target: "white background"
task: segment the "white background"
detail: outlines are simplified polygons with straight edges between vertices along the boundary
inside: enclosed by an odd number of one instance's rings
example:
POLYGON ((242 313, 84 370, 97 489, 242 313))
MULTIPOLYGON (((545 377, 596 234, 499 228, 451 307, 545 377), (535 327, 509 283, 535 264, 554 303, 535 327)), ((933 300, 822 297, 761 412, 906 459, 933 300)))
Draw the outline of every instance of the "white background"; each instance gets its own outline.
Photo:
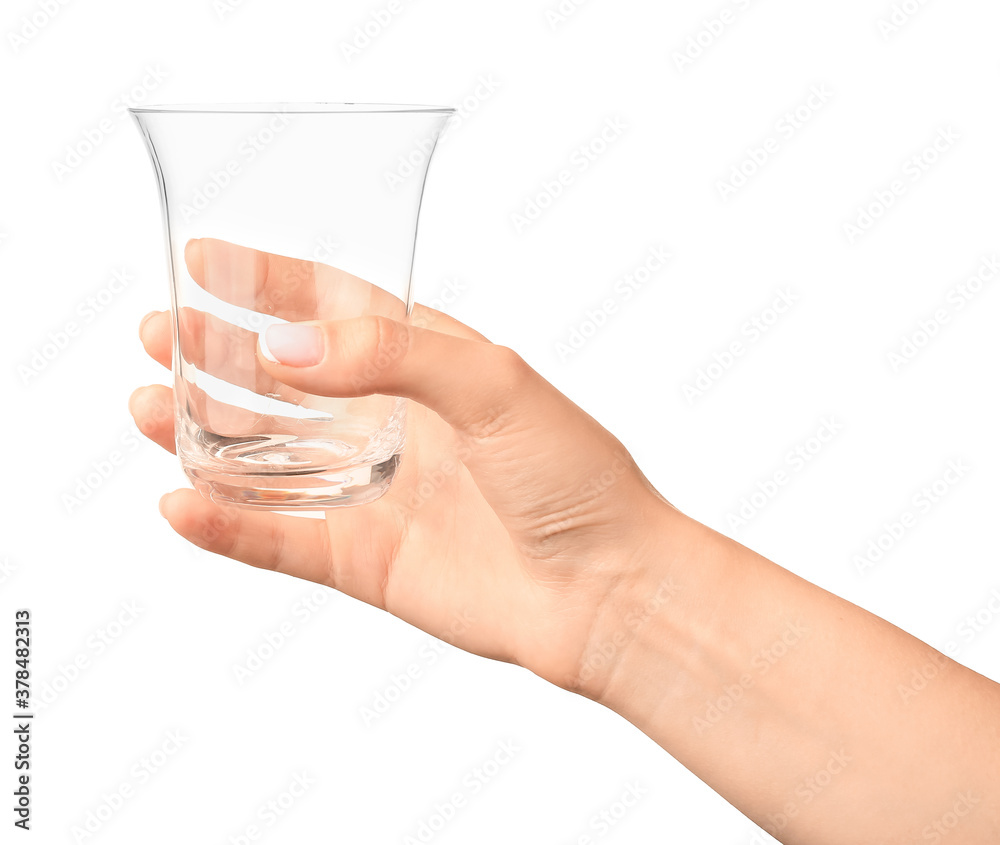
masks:
MULTIPOLYGON (((751 843, 757 828, 621 718, 521 671, 446 648, 434 663, 428 636, 346 597, 197 551, 175 536, 156 511, 160 493, 186 484, 175 459, 136 436, 125 406, 133 387, 167 379, 136 339, 140 316, 168 304, 163 239, 154 175, 139 135, 119 104, 156 67, 166 79, 134 94, 137 102, 338 101, 461 104, 486 76, 496 84, 436 152, 424 205, 414 276, 418 301, 464 285, 450 313, 513 348, 626 442, 655 486, 684 511, 911 632, 992 678, 1000 678, 997 541, 997 280, 955 308, 956 287, 998 250, 998 65, 995 48, 1000 7, 986 0, 910 3, 896 32, 881 31, 894 6, 883 3, 585 1, 560 23, 547 18, 548 3, 403 0, 388 26, 348 62, 343 47, 384 3, 244 0, 227 10, 209 0, 64 2, 47 22, 42 1, 9 0, 0 15, 3 132, 0 136, 0 268, 3 280, 3 531, 0 535, 3 716, 12 699, 14 608, 32 608, 35 699, 50 698, 34 723, 34 842, 231 843, 257 823, 263 843, 405 842, 455 790, 469 799, 431 842, 667 842, 751 843), (518 233, 512 218, 615 117, 627 128, 531 225, 518 233), (843 227, 896 178, 907 191, 853 243, 843 227), (661 244, 673 259, 626 302, 615 283, 661 244), (723 199, 718 184, 771 136, 780 147, 735 194, 723 199), (859 568, 857 556, 906 510, 916 521, 873 567, 859 568), (734 340, 745 353, 694 402, 683 390, 734 340), (941 307, 948 319, 912 360, 895 368, 889 356, 941 307), (797 301, 756 343, 741 328, 785 289, 797 301), (366 726, 362 713, 414 662, 421 675, 378 720, 366 726), (926 514, 913 501, 952 461, 964 462, 966 473, 926 514), (798 471, 785 459, 830 417, 843 429, 798 471), (285 622, 293 636, 243 684, 234 673, 285 622), (788 481, 741 527, 728 517, 780 469, 788 481), (813 85, 833 93, 790 138, 777 121, 805 103, 813 85), (645 796, 604 834, 592 822, 636 782, 645 796), (913 182, 911 160, 948 128, 960 138, 913 182), (510 740, 519 750, 478 793, 467 778, 510 740), (113 129, 67 173, 57 166, 106 118, 113 129), (265 810, 303 772, 314 782, 278 819, 265 810), (134 281, 91 311, 116 269, 134 281), (584 322, 609 297, 618 308, 597 332, 584 322), (50 344, 72 319, 83 328, 57 355, 50 344), (681 69, 676 58, 692 37, 708 46, 681 69), (123 458, 105 480, 91 474, 117 450, 123 458), (105 819, 95 836, 75 834, 92 813, 105 819), (559 354, 576 329, 590 335, 582 348, 559 354), (728 10, 719 38, 703 31, 728 10), (31 38, 22 15, 44 23, 31 38), (962 621, 979 612, 978 633, 962 621), (87 499, 69 503, 82 482, 87 499)), ((0 753, 4 796, 14 787, 8 729, 0 753)))

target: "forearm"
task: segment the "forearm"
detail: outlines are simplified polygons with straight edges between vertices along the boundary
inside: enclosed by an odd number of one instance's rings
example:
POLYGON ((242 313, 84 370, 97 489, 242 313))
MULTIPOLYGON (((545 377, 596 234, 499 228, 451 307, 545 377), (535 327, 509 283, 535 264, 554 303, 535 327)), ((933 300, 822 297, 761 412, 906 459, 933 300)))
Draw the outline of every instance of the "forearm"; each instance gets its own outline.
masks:
POLYGON ((606 603, 592 634, 574 687, 623 715, 758 824, 785 843, 873 843, 945 842, 949 845, 1000 841, 1000 686, 953 661, 897 627, 809 583, 746 548, 664 506, 654 540, 623 587, 606 603))

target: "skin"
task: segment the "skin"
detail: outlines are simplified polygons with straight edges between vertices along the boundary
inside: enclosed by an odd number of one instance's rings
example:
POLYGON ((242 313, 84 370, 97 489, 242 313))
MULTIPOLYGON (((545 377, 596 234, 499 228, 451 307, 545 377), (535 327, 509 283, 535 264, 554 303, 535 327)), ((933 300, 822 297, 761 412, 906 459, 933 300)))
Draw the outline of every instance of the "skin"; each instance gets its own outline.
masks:
MULTIPOLYGON (((279 343, 283 364, 268 360, 250 337, 229 338, 224 346, 251 344, 261 387, 287 384, 299 399, 385 394, 411 398, 405 458, 389 492, 373 504, 326 511, 324 521, 217 505, 186 489, 164 495, 159 509, 176 532, 198 546, 246 563, 331 586, 476 654, 520 665, 562 688, 590 697, 621 714, 754 821, 785 843, 983 843, 1000 841, 1000 686, 874 615, 821 589, 679 512, 652 487, 619 441, 510 351, 440 312, 417 305, 408 321, 367 314, 388 304, 365 295, 362 281, 338 271, 328 286, 343 289, 357 316, 309 322, 316 328, 296 350, 279 343), (311 350, 319 353, 318 363, 302 365, 311 350)), ((186 260, 193 278, 205 287, 208 264, 251 267, 259 310, 293 266, 292 260, 205 239, 188 244, 186 260)), ((173 452, 172 391, 156 384, 135 391, 129 405, 141 432, 173 452)), ((140 326, 142 342, 152 358, 170 367, 173 333, 169 312, 154 312, 140 326)), ((312 298, 320 287, 302 261, 293 264, 305 279, 298 296, 312 298)), ((290 303, 289 319, 304 312, 304 301, 290 303)))

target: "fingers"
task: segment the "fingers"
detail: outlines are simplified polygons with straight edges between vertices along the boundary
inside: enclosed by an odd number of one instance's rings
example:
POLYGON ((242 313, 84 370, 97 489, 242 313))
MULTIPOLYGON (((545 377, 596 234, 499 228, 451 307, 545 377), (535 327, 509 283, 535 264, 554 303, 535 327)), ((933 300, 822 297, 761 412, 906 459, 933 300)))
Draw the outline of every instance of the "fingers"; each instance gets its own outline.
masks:
POLYGON ((173 391, 164 385, 152 385, 135 390, 129 400, 129 410, 140 432, 151 440, 170 452, 175 453, 174 419, 173 406, 173 391))
POLYGON ((253 566, 320 583, 328 583, 330 573, 327 530, 323 520, 300 518, 263 511, 221 506, 204 498, 194 490, 186 489, 167 494, 160 500, 160 511, 177 533, 203 549, 241 561, 253 566))
POLYGON ((263 395, 280 393, 283 401, 299 404, 304 397, 299 391, 285 389, 261 367, 256 355, 257 333, 195 308, 183 307, 178 310, 180 345, 184 361, 201 371, 227 382, 263 395))
POLYGON ((382 394, 409 397, 432 409, 456 429, 469 432, 482 428, 501 413, 523 405, 528 393, 546 383, 511 350, 480 340, 467 339, 412 326, 382 317, 361 317, 353 320, 272 325, 261 338, 261 362, 278 380, 309 393, 331 396, 354 396, 382 394))
MULTIPOLYGON (((190 421, 215 435, 251 438, 258 433, 272 437, 286 434, 290 436, 301 435, 308 424, 299 419, 274 413, 264 414, 218 401, 193 384, 185 388, 184 404, 190 421)), ((135 390, 129 400, 129 409, 140 431, 151 440, 170 452, 175 452, 174 390, 162 385, 151 385, 135 390)), ((324 400, 332 404, 343 404, 343 400, 324 400)))
POLYGON ((160 501, 160 512, 178 534, 201 548, 257 567, 322 584, 385 610, 385 588, 390 555, 399 544, 399 533, 387 516, 388 505, 381 500, 363 508, 344 509, 337 513, 335 521, 301 518, 272 512, 217 505, 189 488, 166 494, 160 501))
MULTIPOLYGON (((267 253, 220 240, 204 238, 190 240, 185 247, 185 263, 193 280, 213 296, 237 306, 251 310, 258 310, 258 303, 264 301, 269 262, 267 253)), ((299 292, 304 296, 308 293, 308 289, 299 292)))
MULTIPOLYGON (((231 383, 242 383, 236 381, 230 365, 232 361, 242 362, 244 371, 251 363, 259 369, 256 356, 257 333, 237 326, 193 308, 180 308, 182 344, 185 350, 185 360, 202 370, 231 383), (203 335, 208 331, 220 336, 207 341, 203 335), (205 355, 206 341, 213 351, 211 355, 205 355)), ((170 311, 154 311, 146 315, 140 324, 140 337, 146 351, 157 362, 169 369, 172 363, 172 328, 170 311)), ((411 325, 462 338, 485 341, 486 337, 451 316, 415 302, 409 321, 411 325)), ((260 368, 258 394, 272 392, 276 381, 260 368)))
POLYGON ((190 422, 213 436, 224 437, 251 438, 255 435, 276 435, 301 433, 302 420, 279 413, 289 406, 277 400, 268 400, 264 403, 267 409, 245 407, 225 402, 213 396, 196 384, 187 381, 179 387, 183 392, 177 404, 185 409, 185 416, 190 422))
POLYGON ((311 319, 338 319, 375 313, 387 314, 400 319, 405 315, 405 302, 381 288, 338 268, 319 262, 268 253, 216 239, 203 238, 189 241, 185 249, 185 262, 192 279, 213 296, 246 309, 292 321, 311 319))
MULTIPOLYGON (((272 393, 276 387, 276 381, 260 365, 256 357, 257 333, 195 308, 183 307, 178 310, 179 329, 183 360, 198 369, 225 381, 252 389, 261 394, 272 393)), ((173 343, 171 316, 170 311, 152 312, 146 316, 140 326, 140 337, 148 354, 164 366, 170 369, 173 343)))
POLYGON ((172 343, 172 332, 170 311, 154 311, 146 315, 140 324, 140 338, 147 353, 156 361, 167 368, 171 369, 172 343))
MULTIPOLYGON (((308 397, 296 390, 280 384, 261 367, 256 355, 257 333, 230 323, 198 309, 185 307, 178 310, 182 353, 185 362, 203 372, 234 385, 295 405, 313 406, 308 397)), ((167 368, 171 368, 172 340, 171 312, 151 312, 140 325, 140 336, 148 354, 167 368)))

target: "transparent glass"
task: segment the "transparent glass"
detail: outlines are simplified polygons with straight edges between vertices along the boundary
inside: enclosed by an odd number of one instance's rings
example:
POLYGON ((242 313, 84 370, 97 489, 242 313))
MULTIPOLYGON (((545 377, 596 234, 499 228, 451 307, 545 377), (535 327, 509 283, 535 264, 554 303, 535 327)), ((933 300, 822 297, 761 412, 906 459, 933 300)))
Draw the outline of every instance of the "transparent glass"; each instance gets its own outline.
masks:
POLYGON ((276 510, 319 509, 370 502, 385 494, 397 470, 405 441, 405 402, 393 397, 332 398, 300 393, 266 375, 256 358, 257 335, 273 322, 342 319, 373 313, 406 320, 412 304, 410 286, 419 212, 429 163, 439 136, 454 110, 435 106, 324 104, 168 105, 129 109, 147 145, 158 182, 170 271, 177 454, 188 477, 204 496, 223 503, 276 510))

